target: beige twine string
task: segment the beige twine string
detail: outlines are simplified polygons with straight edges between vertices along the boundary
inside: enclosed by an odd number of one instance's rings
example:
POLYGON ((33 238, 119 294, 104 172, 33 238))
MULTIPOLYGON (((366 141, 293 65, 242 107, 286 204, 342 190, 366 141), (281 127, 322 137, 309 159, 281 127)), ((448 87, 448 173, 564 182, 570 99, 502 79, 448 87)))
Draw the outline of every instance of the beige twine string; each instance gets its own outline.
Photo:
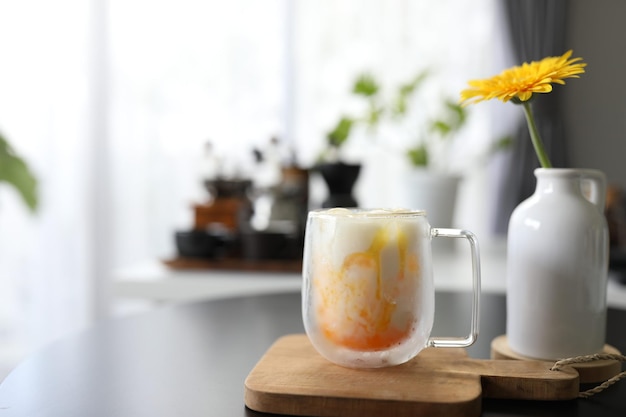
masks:
MULTIPOLYGON (((560 360, 555 363, 550 370, 559 371, 564 366, 579 363, 584 363, 601 360, 616 360, 622 362, 626 362, 626 356, 618 354, 612 354, 601 353, 589 355, 581 356, 560 360)), ((589 390, 580 392, 578 396, 580 398, 588 398, 606 389, 620 380, 626 378, 626 371, 623 371, 597 386, 589 390)))

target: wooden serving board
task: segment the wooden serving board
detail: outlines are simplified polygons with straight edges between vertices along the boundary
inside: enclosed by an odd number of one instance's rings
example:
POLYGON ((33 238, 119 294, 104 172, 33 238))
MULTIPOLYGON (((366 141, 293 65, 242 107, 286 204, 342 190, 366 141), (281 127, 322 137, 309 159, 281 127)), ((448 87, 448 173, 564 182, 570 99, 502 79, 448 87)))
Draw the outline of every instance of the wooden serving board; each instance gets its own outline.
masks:
MULTIPOLYGON (((572 364, 571 367, 575 369, 579 375, 579 382, 583 384, 604 382, 621 372, 622 364, 616 360, 598 360, 591 362, 572 364)), ((491 347, 491 359, 500 359, 521 360, 525 361, 538 359, 534 358, 530 358, 519 354, 512 350, 508 343, 508 339, 506 335, 501 335, 492 340, 491 347)), ((616 354, 622 353, 611 345, 605 344, 601 353, 616 354)), ((555 360, 550 361, 555 363, 555 360)))
POLYGON ((304 334, 283 336, 275 342, 248 375, 245 381, 245 405, 259 412, 304 416, 374 417, 383 415, 404 416, 479 416, 481 412, 481 398, 525 399, 534 400, 571 400, 577 397, 579 390, 579 375, 572 367, 559 371, 550 371, 552 362, 472 359, 467 356, 464 349, 448 348, 427 348, 411 361, 399 366, 376 369, 349 369, 333 364, 318 354, 304 334))

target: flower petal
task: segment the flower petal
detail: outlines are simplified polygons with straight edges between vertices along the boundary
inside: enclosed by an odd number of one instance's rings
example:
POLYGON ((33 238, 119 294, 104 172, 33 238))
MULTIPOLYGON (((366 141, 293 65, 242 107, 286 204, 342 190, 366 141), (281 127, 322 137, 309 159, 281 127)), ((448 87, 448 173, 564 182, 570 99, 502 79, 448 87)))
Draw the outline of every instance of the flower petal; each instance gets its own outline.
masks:
POLYGON ((561 56, 544 58, 540 61, 534 61, 504 70, 499 74, 487 79, 470 80, 468 84, 470 88, 463 90, 460 95, 462 104, 475 103, 496 98, 505 102, 515 97, 523 102, 529 100, 533 93, 548 93, 552 91, 552 84, 565 84, 564 78, 579 78, 579 74, 584 73, 586 65, 580 57, 569 59, 574 51, 570 50, 561 56))

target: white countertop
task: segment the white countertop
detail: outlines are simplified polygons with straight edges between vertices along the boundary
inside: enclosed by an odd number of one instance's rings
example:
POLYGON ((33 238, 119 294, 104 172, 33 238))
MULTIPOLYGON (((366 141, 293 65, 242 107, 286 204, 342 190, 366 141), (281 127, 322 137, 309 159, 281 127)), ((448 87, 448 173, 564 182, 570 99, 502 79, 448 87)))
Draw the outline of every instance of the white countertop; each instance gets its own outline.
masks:
MULTIPOLYGON (((121 298, 168 302, 178 302, 232 297, 257 294, 301 291, 301 278, 300 273, 271 272, 184 270, 173 269, 157 260, 150 260, 113 271, 113 295, 121 298)), ((468 250, 460 246, 452 253, 434 254, 434 281, 437 290, 471 290, 471 262, 468 250)), ((481 246, 481 258, 482 292, 506 293, 505 271, 506 267, 506 249, 502 243, 481 246)), ((626 309, 626 286, 611 278, 608 285, 607 296, 608 306, 626 309)))

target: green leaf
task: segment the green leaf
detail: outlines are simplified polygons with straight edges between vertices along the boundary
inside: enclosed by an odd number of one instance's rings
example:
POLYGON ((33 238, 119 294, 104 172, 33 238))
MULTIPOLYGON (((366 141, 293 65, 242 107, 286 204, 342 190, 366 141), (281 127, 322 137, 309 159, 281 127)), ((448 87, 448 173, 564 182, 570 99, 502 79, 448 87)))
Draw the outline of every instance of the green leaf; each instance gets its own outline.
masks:
POLYGON ((420 145, 416 147, 408 150, 407 155, 412 165, 422 167, 428 166, 429 158, 428 151, 425 145, 420 145))
POLYGON ((399 91, 400 95, 407 97, 414 93, 417 89, 429 75, 428 71, 424 70, 416 75, 411 81, 403 85, 401 85, 399 91))
POLYGON ((451 100, 446 100, 444 114, 441 118, 431 122, 431 130, 438 132, 444 137, 460 129, 465 123, 467 119, 467 110, 457 103, 451 100))
POLYGON ((12 186, 17 190, 24 202, 33 213, 37 208, 38 204, 37 191, 37 180, 30 171, 25 161, 16 154, 6 139, 0 133, 0 182, 5 182, 12 186))
POLYGON ((327 138, 329 145, 337 148, 343 145, 348 138, 352 128, 354 120, 348 117, 343 116, 338 122, 334 129, 327 134, 327 138))
POLYGON ((418 88, 428 76, 428 71, 422 71, 415 76, 412 80, 399 86, 397 95, 394 99, 392 109, 394 115, 399 116, 406 114, 408 110, 408 106, 409 98, 416 92, 418 88))
POLYGON ((508 135, 501 138, 497 141, 494 143, 493 147, 495 151, 505 150, 511 147, 514 141, 513 137, 509 135, 508 135))
POLYGON ((368 114, 366 122, 367 122, 368 126, 372 127, 377 125, 381 118, 384 113, 384 109, 380 107, 376 107, 372 105, 368 114))
POLYGON ((488 154, 494 154, 508 149, 512 146, 514 142, 514 138, 510 135, 505 135, 493 143, 490 147, 488 154))
POLYGON ((353 93, 367 97, 371 97, 376 95, 379 90, 379 86, 377 82, 372 75, 366 73, 359 76, 356 81, 353 88, 353 93))
POLYGON ((453 127, 449 124, 441 120, 437 120, 432 123, 431 128, 433 130, 439 132, 442 136, 446 136, 452 131, 453 127))
POLYGON ((408 105, 407 100, 405 96, 400 94, 395 99, 393 107, 393 113, 398 116, 400 115, 404 115, 407 111, 408 109, 408 105))

